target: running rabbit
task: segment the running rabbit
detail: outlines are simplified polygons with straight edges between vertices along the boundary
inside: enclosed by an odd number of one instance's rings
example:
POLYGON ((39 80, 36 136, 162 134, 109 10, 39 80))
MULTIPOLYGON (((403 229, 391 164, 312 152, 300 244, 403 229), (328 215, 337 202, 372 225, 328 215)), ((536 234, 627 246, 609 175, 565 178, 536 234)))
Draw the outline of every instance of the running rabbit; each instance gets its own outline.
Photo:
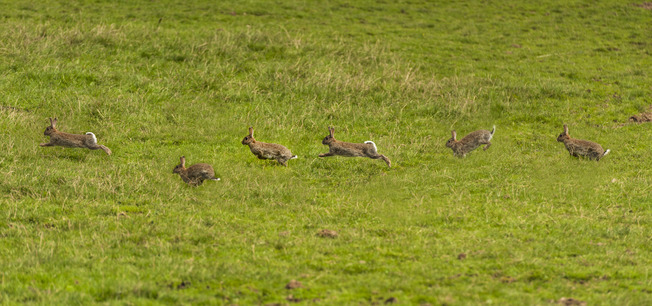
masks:
POLYGON ((390 159, 383 155, 377 153, 377 148, 375 143, 371 141, 366 141, 363 143, 352 143, 339 141, 334 138, 334 128, 329 127, 329 135, 323 139, 322 144, 329 146, 329 152, 327 153, 319 154, 319 157, 337 156, 336 155, 348 157, 366 157, 374 159, 382 159, 391 169, 391 163, 390 159))
POLYGON ((586 140, 574 139, 569 136, 568 129, 567 125, 564 125, 564 132, 560 134, 557 138, 557 142, 563 142, 570 155, 576 157, 583 156, 598 161, 610 152, 609 148, 606 152, 602 147, 602 146, 594 142, 588 141, 586 140))
POLYGON ((486 151, 491 145, 490 139, 491 140, 495 132, 495 126, 494 124, 492 131, 484 130, 478 130, 471 133, 467 135, 459 141, 456 138, 456 132, 454 129, 452 132, 452 137, 447 141, 446 146, 452 149, 455 156, 460 157, 464 157, 470 152, 474 150, 483 145, 487 145, 482 149, 486 151))
POLYGON ((253 134, 253 127, 249 127, 249 135, 245 136, 241 143, 244 145, 248 145, 252 153, 260 159, 273 159, 278 161, 282 165, 287 167, 287 162, 288 160, 297 158, 297 156, 292 154, 290 150, 283 146, 278 144, 259 142, 254 139, 253 134))
POLYGON ((214 171, 211 165, 202 163, 195 164, 185 169, 185 156, 180 157, 180 164, 174 168, 173 173, 179 174, 184 182, 192 186, 197 186, 202 185, 204 180, 210 180, 219 181, 220 178, 215 177, 214 171))
POLYGON ((84 135, 72 134, 61 132, 56 129, 57 118, 49 118, 51 125, 46 128, 44 134, 45 135, 50 137, 50 141, 47 143, 42 143, 39 145, 43 147, 50 146, 58 146, 74 148, 86 148, 92 150, 102 149, 104 151, 109 155, 111 155, 111 150, 107 147, 103 145, 98 145, 96 137, 92 132, 88 132, 84 135))

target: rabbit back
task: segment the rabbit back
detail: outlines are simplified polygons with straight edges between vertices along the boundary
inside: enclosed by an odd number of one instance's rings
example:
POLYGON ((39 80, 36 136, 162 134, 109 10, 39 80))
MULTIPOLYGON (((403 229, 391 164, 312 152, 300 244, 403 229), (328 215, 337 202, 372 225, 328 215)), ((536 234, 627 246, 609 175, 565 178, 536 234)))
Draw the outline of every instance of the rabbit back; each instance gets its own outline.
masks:
POLYGON ((492 139, 493 135, 490 131, 486 130, 477 130, 467 135, 459 141, 467 146, 475 148, 479 147, 479 146, 488 142, 492 139))
POLYGON ((582 156, 587 157, 591 159, 599 160, 603 156, 605 152, 601 145, 597 143, 585 140, 568 138, 563 141, 566 148, 570 154, 576 157, 582 156))
POLYGON ((330 152, 336 155, 348 157, 364 157, 377 154, 375 147, 372 143, 353 143, 337 141, 330 144, 330 152))
POLYGON ((260 159, 289 159, 293 157, 291 151, 284 146, 279 144, 268 143, 258 142, 249 143, 249 147, 252 153, 260 159))
POLYGON ((58 132, 50 135, 50 143, 56 145, 65 147, 78 148, 85 148, 91 145, 95 144, 94 137, 90 135, 86 135, 72 134, 62 132, 58 132))
POLYGON ((191 166, 187 168, 187 176, 192 180, 200 180, 202 181, 207 179, 211 179, 215 178, 214 170, 211 165, 203 163, 199 163, 191 166))
POLYGON ((491 144, 490 141, 493 136, 492 132, 485 130, 478 130, 470 133, 460 140, 456 142, 453 137, 447 142, 447 146, 452 149, 455 155, 463 157, 468 153, 474 150, 483 145, 487 145, 486 149, 491 144))

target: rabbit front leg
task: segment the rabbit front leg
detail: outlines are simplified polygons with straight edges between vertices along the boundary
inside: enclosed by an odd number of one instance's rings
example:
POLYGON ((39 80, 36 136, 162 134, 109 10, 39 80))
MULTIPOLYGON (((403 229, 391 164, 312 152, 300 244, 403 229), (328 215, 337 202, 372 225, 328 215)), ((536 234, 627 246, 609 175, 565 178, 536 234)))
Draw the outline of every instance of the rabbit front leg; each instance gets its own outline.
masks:
POLYGON ((45 147, 50 146, 54 146, 56 145, 51 142, 47 142, 49 143, 41 143, 40 146, 45 147))
POLYGON ((482 149, 485 151, 491 146, 491 142, 487 142, 482 144, 486 144, 486 146, 482 149))
POLYGON ((329 153, 324 153, 317 155, 320 157, 325 157, 333 156, 337 155, 335 154, 331 151, 327 152, 329 153))

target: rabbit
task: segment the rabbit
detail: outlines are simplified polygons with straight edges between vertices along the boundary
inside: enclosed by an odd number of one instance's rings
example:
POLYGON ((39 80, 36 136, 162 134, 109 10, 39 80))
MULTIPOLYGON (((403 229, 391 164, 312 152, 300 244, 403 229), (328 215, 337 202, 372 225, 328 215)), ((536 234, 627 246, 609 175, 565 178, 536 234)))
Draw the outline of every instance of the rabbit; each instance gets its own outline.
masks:
POLYGON ((391 169, 391 162, 389 158, 383 155, 377 153, 377 148, 375 143, 371 141, 366 141, 363 143, 352 143, 339 141, 334 138, 334 128, 329 127, 329 135, 323 139, 322 144, 329 146, 329 152, 327 153, 319 154, 319 157, 326 157, 340 155, 338 156, 353 157, 367 157, 373 159, 382 159, 391 169))
POLYGON ((452 132, 452 137, 447 141, 446 146, 452 149, 455 156, 460 157, 464 157, 470 152, 474 150, 483 145, 487 145, 482 149, 486 151, 491 145, 490 139, 491 140, 495 132, 496 128, 494 124, 492 131, 484 130, 478 130, 471 133, 467 135, 459 141, 456 138, 456 132, 454 129, 452 132))
POLYGON ((557 142, 563 142, 566 148, 569 152, 571 156, 577 157, 582 156, 598 161, 610 152, 609 148, 606 152, 602 147, 602 146, 594 142, 588 141, 586 140, 574 139, 569 136, 568 129, 567 125, 564 125, 564 131, 557 138, 557 142))
POLYGON ((214 171, 211 165, 202 163, 195 164, 185 169, 185 156, 180 157, 180 158, 180 164, 173 169, 173 173, 179 174, 184 182, 192 186, 197 186, 202 185, 204 180, 210 180, 219 181, 220 178, 215 177, 214 171))
POLYGON ((241 143, 244 145, 248 145, 252 153, 260 159, 274 159, 282 165, 287 167, 287 161, 291 159, 296 159, 298 155, 292 155, 291 151, 284 146, 278 144, 258 142, 254 139, 253 134, 253 127, 249 127, 249 135, 245 136, 241 143))
POLYGON ((72 134, 61 132, 56 129, 57 118, 49 118, 51 125, 46 128, 43 134, 50 137, 50 141, 47 143, 42 143, 39 145, 43 147, 50 146, 58 146, 76 148, 86 148, 92 150, 103 149, 108 155, 112 154, 111 150, 107 147, 103 145, 98 145, 96 137, 92 132, 88 132, 84 135, 72 134))

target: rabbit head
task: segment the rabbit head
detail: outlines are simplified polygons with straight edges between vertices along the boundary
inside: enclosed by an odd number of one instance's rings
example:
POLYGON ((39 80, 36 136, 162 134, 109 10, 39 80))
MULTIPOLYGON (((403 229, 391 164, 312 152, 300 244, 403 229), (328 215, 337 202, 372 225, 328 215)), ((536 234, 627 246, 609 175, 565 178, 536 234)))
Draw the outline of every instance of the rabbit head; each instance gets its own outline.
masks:
POLYGON ((322 142, 323 145, 329 145, 335 141, 334 134, 334 128, 330 127, 328 127, 329 131, 329 135, 324 138, 322 142))
POLYGON ((181 156, 183 157, 180 157, 180 164, 176 166, 173 170, 174 175, 175 174, 179 174, 182 173, 186 170, 185 165, 185 156, 181 156))
POLYGON ((446 146, 450 148, 452 148, 454 144, 455 143, 457 142, 456 137, 456 131, 454 130, 452 130, 452 137, 447 141, 446 146))
POLYGON ((241 143, 244 145, 248 145, 256 142, 253 136, 253 127, 249 127, 249 135, 245 136, 241 143))
POLYGON ((51 119, 53 118, 49 118, 51 125, 45 128, 44 134, 45 136, 49 136, 57 132, 56 128, 57 118, 51 119))
POLYGON ((570 139, 569 132, 568 134, 568 129, 567 125, 564 125, 564 131, 557 137, 557 141, 560 142, 564 142, 566 140, 570 139))

